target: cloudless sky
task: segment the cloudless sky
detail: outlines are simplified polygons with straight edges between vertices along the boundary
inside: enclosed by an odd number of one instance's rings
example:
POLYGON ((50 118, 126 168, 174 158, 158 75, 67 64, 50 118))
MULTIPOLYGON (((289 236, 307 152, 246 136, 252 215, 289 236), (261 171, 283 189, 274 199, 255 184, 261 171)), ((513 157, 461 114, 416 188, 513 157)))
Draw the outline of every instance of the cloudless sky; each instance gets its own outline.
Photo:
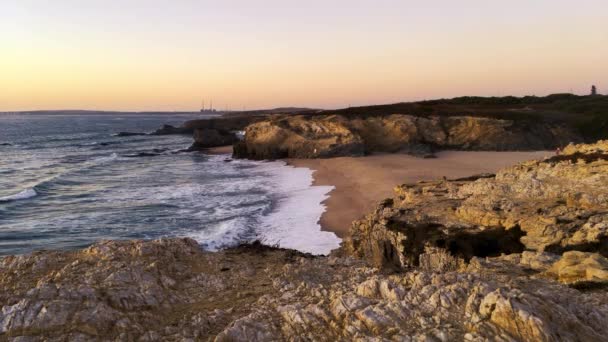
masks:
POLYGON ((372 1, 342 0, 258 0, 195 1, 191 0, 0 0, 0 111, 44 109, 171 110, 198 110, 202 98, 213 99, 215 107, 236 109, 287 106, 303 106, 328 108, 467 95, 542 95, 558 92, 588 93, 591 84, 597 84, 600 91, 608 93, 608 1, 604 0, 459 0, 376 0, 372 1))

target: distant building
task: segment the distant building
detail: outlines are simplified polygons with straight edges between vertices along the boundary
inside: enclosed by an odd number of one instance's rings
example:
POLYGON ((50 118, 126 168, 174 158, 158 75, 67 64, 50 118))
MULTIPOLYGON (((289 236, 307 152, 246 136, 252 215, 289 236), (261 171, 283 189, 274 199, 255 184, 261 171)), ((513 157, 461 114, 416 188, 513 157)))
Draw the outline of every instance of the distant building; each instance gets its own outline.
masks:
POLYGON ((207 114, 215 114, 218 112, 214 109, 213 108, 213 104, 212 100, 210 103, 210 107, 209 108, 205 108, 205 102, 203 99, 202 104, 202 106, 200 110, 200 113, 207 114))
POLYGON ((595 85, 592 85, 591 90, 591 94, 589 94, 593 96, 597 95, 597 89, 595 85))

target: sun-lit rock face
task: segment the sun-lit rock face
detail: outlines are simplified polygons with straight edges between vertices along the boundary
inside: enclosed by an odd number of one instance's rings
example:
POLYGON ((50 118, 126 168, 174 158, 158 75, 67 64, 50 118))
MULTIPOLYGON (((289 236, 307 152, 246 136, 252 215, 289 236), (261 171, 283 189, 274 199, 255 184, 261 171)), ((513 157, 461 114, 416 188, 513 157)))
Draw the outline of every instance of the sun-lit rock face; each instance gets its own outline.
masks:
POLYGON ((385 116, 349 117, 337 115, 295 116, 277 116, 249 125, 246 130, 245 140, 235 144, 235 155, 242 158, 261 159, 294 158, 322 158, 344 156, 357 156, 374 152, 404 152, 425 157, 438 149, 479 150, 535 150, 552 149, 580 139, 574 131, 560 124, 541 122, 522 122, 470 116, 435 116, 425 117, 397 114, 385 116))
POLYGON ((499 171, 496 175, 485 175, 457 180, 443 180, 396 187, 396 197, 382 203, 375 212, 353 224, 352 236, 345 245, 353 254, 368 260, 377 266, 407 267, 418 265, 419 257, 427 246, 443 248, 467 260, 474 256, 496 256, 502 253, 517 253, 527 250, 561 253, 570 250, 591 251, 608 257, 608 157, 605 141, 592 145, 568 146, 563 154, 545 160, 525 162, 499 171))
MULTIPOLYGON (((103 242, 77 252, 40 252, 0 260, 0 336, 18 340, 174 340, 260 341, 291 340, 348 341, 384 338, 390 340, 502 340, 543 341, 566 340, 601 341, 608 333, 608 297, 605 291, 580 292, 552 280, 544 273, 556 259, 540 254, 514 255, 485 259, 476 258, 440 273, 424 268, 401 273, 389 274, 367 266, 363 261, 345 257, 313 257, 292 251, 254 245, 213 253, 202 252, 193 240, 186 239, 167 239, 154 241, 103 242)), ((429 252, 429 265, 438 265, 437 252, 429 252)))

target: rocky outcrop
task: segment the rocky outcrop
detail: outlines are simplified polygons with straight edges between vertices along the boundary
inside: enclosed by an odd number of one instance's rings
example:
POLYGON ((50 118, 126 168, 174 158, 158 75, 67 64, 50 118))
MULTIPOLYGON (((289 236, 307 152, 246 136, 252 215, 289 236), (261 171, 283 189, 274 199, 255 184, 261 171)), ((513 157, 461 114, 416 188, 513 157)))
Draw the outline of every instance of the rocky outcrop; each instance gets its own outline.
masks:
POLYGON ((239 140, 238 134, 251 124, 262 120, 266 117, 262 115, 248 115, 246 116, 234 116, 206 119, 188 121, 184 123, 183 128, 193 134, 194 142, 188 150, 195 151, 215 147, 232 145, 239 140))
POLYGON ((567 284, 576 284, 601 283, 608 284, 608 259, 597 253, 588 253, 576 251, 570 251, 564 253, 562 257, 547 270, 547 274, 554 277, 561 282, 567 284))
POLYGON ((234 146, 234 156, 255 159, 302 158, 318 158, 334 157, 346 155, 364 155, 364 146, 361 137, 351 131, 348 127, 345 118, 335 116, 323 117, 312 120, 301 116, 283 116, 248 126, 245 132, 245 139, 234 146))
POLYGON ((367 266, 363 261, 345 257, 312 257, 301 253, 256 245, 243 246, 216 253, 203 252, 192 239, 165 239, 153 241, 103 242, 77 252, 42 252, 0 259, 0 337, 12 340, 164 340, 267 341, 296 340, 343 341, 380 339, 406 341, 500 340, 505 341, 544 341, 567 340, 602 341, 608 333, 608 297, 605 291, 582 292, 562 285, 544 276, 543 271, 528 268, 520 255, 487 259, 473 258, 469 264, 440 273, 422 269, 400 274, 388 274, 367 266))
POLYGON ((519 253, 525 250, 550 252, 560 254, 567 251, 595 252, 608 256, 608 147, 608 140, 592 145, 572 145, 567 147, 564 154, 545 160, 527 162, 501 170, 496 174, 449 181, 443 180, 396 187, 396 197, 383 202, 374 212, 363 219, 354 223, 346 247, 352 254, 368 260, 377 266, 402 268, 418 265, 420 256, 428 246, 441 248, 468 261, 473 257, 497 256, 503 253, 519 253))
POLYGON ((231 132, 214 129, 196 129, 193 136, 194 138, 194 142, 190 149, 193 150, 199 150, 207 148, 223 146, 231 145, 239 140, 234 132, 231 132))
POLYGON ((574 131, 561 124, 532 121, 525 122, 468 116, 434 116, 426 117, 396 114, 387 116, 355 117, 349 118, 338 115, 292 116, 276 116, 253 124, 247 127, 244 141, 235 145, 235 155, 239 157, 257 159, 294 158, 319 158, 341 156, 354 156, 375 152, 404 152, 422 156, 431 154, 433 150, 442 149, 473 150, 536 150, 553 149, 581 139, 574 131))
POLYGON ((193 129, 189 127, 176 127, 171 125, 165 124, 160 128, 149 134, 154 135, 167 135, 186 134, 191 134, 193 133, 193 129))

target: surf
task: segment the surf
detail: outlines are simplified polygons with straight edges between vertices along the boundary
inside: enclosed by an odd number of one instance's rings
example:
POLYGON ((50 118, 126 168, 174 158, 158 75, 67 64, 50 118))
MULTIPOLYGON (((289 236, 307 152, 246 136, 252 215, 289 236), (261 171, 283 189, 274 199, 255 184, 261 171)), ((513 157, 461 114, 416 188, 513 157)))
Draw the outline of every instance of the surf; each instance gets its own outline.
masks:
POLYGON ((0 202, 9 202, 21 200, 25 200, 31 198, 36 197, 38 194, 34 188, 29 188, 17 193, 12 195, 1 197, 0 198, 0 202))

